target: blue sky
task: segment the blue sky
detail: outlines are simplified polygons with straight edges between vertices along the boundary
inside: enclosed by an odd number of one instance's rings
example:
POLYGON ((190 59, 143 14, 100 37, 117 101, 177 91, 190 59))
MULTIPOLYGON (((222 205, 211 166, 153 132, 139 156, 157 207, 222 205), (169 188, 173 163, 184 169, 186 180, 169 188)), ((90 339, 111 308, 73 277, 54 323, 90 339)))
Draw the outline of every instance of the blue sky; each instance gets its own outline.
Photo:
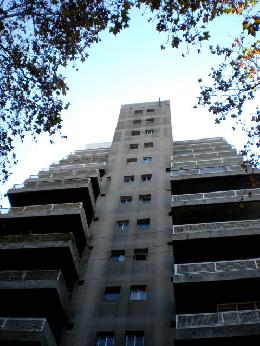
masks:
MULTIPOLYGON (((17 146, 19 164, 13 167, 13 174, 3 188, 3 193, 15 183, 21 183, 31 174, 35 174, 41 169, 60 159, 76 149, 82 149, 88 143, 111 141, 121 105, 124 104, 169 99, 171 103, 173 134, 174 140, 182 140, 218 136, 222 136, 238 148, 243 146, 243 136, 239 133, 234 134, 229 123, 214 125, 214 117, 203 108, 193 109, 197 97, 199 93, 198 78, 207 78, 211 66, 218 63, 217 58, 205 52, 198 55, 191 49, 190 53, 186 58, 182 58, 180 51, 174 50, 168 45, 165 50, 160 50, 160 45, 165 43, 167 39, 165 35, 157 33, 154 28, 154 23, 147 23, 141 13, 134 11, 130 26, 116 37, 106 31, 102 35, 102 41, 94 46, 89 51, 89 57, 85 63, 79 65, 79 72, 67 67, 65 72, 70 90, 66 98, 71 103, 71 107, 63 115, 63 132, 68 136, 67 140, 56 139, 55 144, 50 145, 47 136, 41 136, 35 145, 28 137, 24 143, 17 146)), ((214 42, 230 41, 235 38, 239 28, 240 18, 225 16, 212 25, 212 36, 214 34, 214 42)), ((8 206, 7 202, 3 201, 3 206, 8 206)))

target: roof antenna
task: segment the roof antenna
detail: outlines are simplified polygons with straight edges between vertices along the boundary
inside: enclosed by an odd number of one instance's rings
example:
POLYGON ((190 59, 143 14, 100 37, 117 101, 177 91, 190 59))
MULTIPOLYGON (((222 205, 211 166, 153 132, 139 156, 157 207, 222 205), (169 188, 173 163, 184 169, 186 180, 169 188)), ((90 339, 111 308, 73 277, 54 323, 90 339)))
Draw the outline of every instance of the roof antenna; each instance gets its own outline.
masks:
POLYGON ((161 107, 161 102, 159 97, 159 107, 161 107))

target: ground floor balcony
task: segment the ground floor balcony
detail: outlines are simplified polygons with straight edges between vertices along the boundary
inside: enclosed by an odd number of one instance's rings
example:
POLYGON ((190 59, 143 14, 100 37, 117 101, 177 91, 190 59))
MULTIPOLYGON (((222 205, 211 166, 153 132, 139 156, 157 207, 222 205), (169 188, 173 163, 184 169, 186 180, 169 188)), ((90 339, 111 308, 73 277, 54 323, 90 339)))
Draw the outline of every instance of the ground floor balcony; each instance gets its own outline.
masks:
POLYGON ((95 200, 91 180, 90 178, 74 178, 72 179, 65 179, 42 181, 37 181, 33 183, 21 185, 15 185, 13 189, 9 189, 7 194, 12 207, 19 207, 35 205, 58 204, 73 203, 82 202, 89 225, 93 217, 95 200))
POLYGON ((193 239, 212 238, 221 237, 238 236, 247 235, 260 234, 260 219, 253 220, 231 221, 224 222, 220 222, 204 223, 195 224, 173 225, 173 241, 179 241, 193 239))
POLYGON ((49 326, 46 318, 12 318, 0 317, 0 344, 3 346, 18 346, 22 345, 27 346, 57 346, 55 339, 49 326))
POLYGON ((173 283, 184 282, 207 281, 224 280, 228 280, 245 278, 260 277, 260 258, 254 258, 254 259, 227 261, 203 262, 176 264, 175 263, 174 267, 173 283))
MULTIPOLYGON (((184 314, 176 315, 176 340, 199 339, 207 339, 209 344, 211 345, 211 339, 227 337, 231 338, 234 337, 243 336, 246 340, 245 336, 260 336, 260 309, 255 309, 253 310, 231 311, 208 313, 184 314)), ((187 343, 181 343, 178 345, 190 345, 187 343)), ((226 345, 234 345, 234 344, 226 342, 226 345)), ((194 345, 200 345, 198 342, 198 344, 194 343, 194 345)))
POLYGON ((80 201, 79 203, 50 204, 44 205, 37 205, 0 209, 0 235, 27 234, 43 234, 72 232, 80 254, 82 253, 87 244, 89 235, 88 234, 88 225, 83 205, 80 201))
MULTIPOLYGON (((59 233, 57 234, 53 234, 41 235, 37 234, 27 235, 13 235, 0 237, 0 271, 27 271, 58 270, 62 271, 65 282, 69 285, 77 280, 79 275, 79 256, 72 232, 64 234, 59 233)), ((28 280, 25 282, 20 282, 21 285, 29 285, 33 283, 28 280)), ((44 280, 43 281, 36 283, 44 285, 44 280)), ((56 285, 58 283, 53 281, 51 282, 56 285)))

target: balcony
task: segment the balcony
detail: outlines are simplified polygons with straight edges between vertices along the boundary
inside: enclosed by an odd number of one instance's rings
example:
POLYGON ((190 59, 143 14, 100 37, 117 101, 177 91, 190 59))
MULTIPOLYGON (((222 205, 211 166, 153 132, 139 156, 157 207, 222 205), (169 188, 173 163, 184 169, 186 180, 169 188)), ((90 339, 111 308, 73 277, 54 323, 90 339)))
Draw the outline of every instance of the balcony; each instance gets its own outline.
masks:
POLYGON ((222 280, 228 280, 245 278, 249 278, 260 277, 260 258, 254 258, 254 259, 227 261, 203 262, 190 263, 174 264, 174 270, 173 281, 174 283, 183 282, 207 281, 222 280))
POLYGON ((88 227, 84 209, 82 203, 65 203, 63 204, 57 204, 37 205, 22 207, 16 207, 4 209, 0 209, 0 235, 23 234, 29 234, 33 233, 40 234, 72 232, 75 238, 78 249, 81 254, 87 244, 88 238, 88 227))
MULTIPOLYGON (((66 283, 70 284, 77 280, 79 275, 79 257, 72 232, 64 234, 59 233, 57 234, 52 234, 42 235, 36 234, 32 235, 18 235, 0 236, 0 271, 32 271, 61 270, 63 274, 66 283)), ((46 275, 42 274, 42 284, 46 275)))
POLYGON ((252 335, 260 335, 260 312, 259 308, 254 310, 232 311, 209 313, 187 314, 176 315, 176 339, 191 339, 225 337, 252 335))
POLYGON ((173 241, 183 240, 204 238, 217 237, 238 236, 247 235, 260 234, 260 218, 255 220, 232 221, 226 222, 204 223, 196 224, 174 225, 173 228, 173 241))
POLYGON ((19 207, 33 205, 57 204, 72 203, 82 202, 89 225, 94 213, 94 198, 92 186, 90 178, 80 179, 75 179, 56 180, 48 181, 39 181, 31 184, 26 183, 23 187, 19 185, 12 189, 8 189, 8 196, 11 206, 15 207, 19 207))
POLYGON ((16 345, 35 346, 39 345, 42 346, 55 346, 57 345, 50 329, 46 318, 4 318, 0 318, 0 342, 2 346, 16 345))
POLYGON ((252 218, 258 218, 260 214, 260 188, 256 188, 252 189, 245 189, 237 190, 219 191, 204 193, 197 193, 172 195, 172 203, 173 223, 176 224, 202 223, 213 222, 238 220, 244 220, 252 218))
POLYGON ((254 189, 233 190, 223 191, 219 191, 207 193, 186 194, 176 195, 172 195, 172 207, 176 207, 184 205, 206 204, 227 203, 246 201, 258 201, 260 198, 260 188, 256 188, 254 189))
POLYGON ((68 171, 79 170, 85 170, 85 172, 88 172, 89 170, 98 169, 101 177, 105 174, 107 164, 106 160, 102 162, 94 162, 86 164, 73 164, 59 165, 52 167, 44 169, 38 173, 40 177, 46 175, 46 173, 50 174, 51 173, 64 173, 68 171))

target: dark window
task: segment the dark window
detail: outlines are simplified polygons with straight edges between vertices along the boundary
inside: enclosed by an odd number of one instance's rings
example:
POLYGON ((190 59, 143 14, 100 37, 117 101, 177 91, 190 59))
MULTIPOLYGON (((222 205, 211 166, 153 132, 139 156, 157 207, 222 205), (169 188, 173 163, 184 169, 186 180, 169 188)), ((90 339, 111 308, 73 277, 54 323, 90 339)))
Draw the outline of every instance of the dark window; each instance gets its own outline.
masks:
POLYGON ((150 108, 151 109, 147 109, 147 113, 154 113, 156 111, 154 109, 150 108))
POLYGON ((133 124, 141 124, 141 120, 137 119, 139 120, 133 120, 133 124))
POLYGON ((120 220, 122 221, 117 221, 117 230, 122 231, 126 231, 128 229, 129 221, 130 220, 120 220))
POLYGON ((124 182, 125 182, 129 183, 134 182, 134 175, 129 175, 131 176, 124 176, 124 182))
POLYGON ((115 302, 120 300, 120 293, 121 287, 117 286, 118 287, 105 287, 104 297, 104 301, 109 302, 115 302))
POLYGON ((148 218, 144 219, 138 219, 137 222, 137 229, 140 230, 144 230, 149 228, 150 226, 150 219, 148 218))
POLYGON ((144 332, 140 331, 133 332, 131 331, 126 333, 126 346, 144 346, 144 332))
POLYGON ((111 261, 114 262, 124 262, 125 260, 125 250, 112 250, 111 253, 111 261))
POLYGON ((152 202, 151 201, 151 194, 146 194, 142 195, 139 195, 139 203, 143 204, 148 203, 152 202))
POLYGON ((149 130, 145 130, 145 134, 153 134, 154 132, 154 130, 152 129, 147 129, 149 130))
POLYGON ((131 286, 130 295, 130 300, 135 301, 142 301, 146 300, 146 286, 142 285, 137 285, 135 286, 131 286))
POLYGON ((137 162, 137 158, 129 158, 126 160, 127 164, 136 163, 137 162))
POLYGON ((154 123, 154 118, 149 118, 145 119, 145 121, 147 124, 154 123))
POLYGON ((144 174, 146 175, 141 175, 141 180, 142 182, 151 181, 152 179, 152 174, 144 174))
POLYGON ((133 113, 138 114, 143 114, 143 110, 135 110, 135 112, 133 113))
POLYGON ((129 147, 131 149, 138 149, 138 144, 130 144, 129 147))
POLYGON ((148 248, 144 248, 142 249, 134 249, 134 260, 139 261, 146 261, 148 256, 148 248))
POLYGON ((140 131, 135 131, 137 130, 131 132, 132 137, 133 136, 140 135, 140 131))
POLYGON ((148 156, 150 157, 143 157, 143 163, 148 163, 146 164, 152 163, 153 159, 152 161, 152 157, 148 156))
POLYGON ((123 204, 128 204, 132 202, 132 196, 120 196, 120 203, 123 204))
POLYGON ((115 337, 114 332, 101 332, 103 333, 98 333, 97 341, 96 342, 96 346, 112 346, 114 345, 115 337))
POLYGON ((153 142, 146 142, 148 143, 144 143, 144 148, 149 148, 153 147, 153 142))

